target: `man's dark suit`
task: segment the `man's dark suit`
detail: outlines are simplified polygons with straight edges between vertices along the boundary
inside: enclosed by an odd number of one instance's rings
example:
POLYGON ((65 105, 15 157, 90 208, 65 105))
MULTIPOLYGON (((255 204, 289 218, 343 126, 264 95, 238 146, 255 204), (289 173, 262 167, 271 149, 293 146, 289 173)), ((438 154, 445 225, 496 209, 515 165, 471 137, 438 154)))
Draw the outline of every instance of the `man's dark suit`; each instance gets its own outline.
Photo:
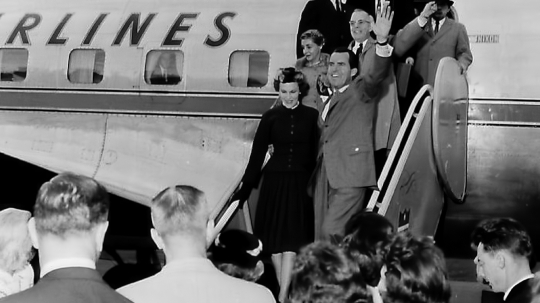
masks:
POLYGON ((131 301, 121 295, 107 285, 102 279, 97 271, 92 269, 79 267, 69 267, 55 270, 45 275, 36 285, 29 289, 5 298, 0 302, 5 303, 103 303, 111 303, 115 302, 122 303, 130 303, 131 301))
POLYGON ((532 289, 534 280, 532 277, 521 282, 513 287, 510 292, 506 298, 505 303, 527 303, 531 301, 532 297, 532 289))
POLYGON ((325 43, 322 49, 323 53, 331 54, 336 47, 346 47, 352 38, 350 33, 349 22, 352 11, 351 7, 347 4, 341 4, 342 11, 338 12, 330 0, 309 0, 305 6, 300 19, 297 36, 297 58, 301 58, 303 55, 300 38, 305 31, 312 29, 316 29, 321 32, 325 39, 325 43))
MULTIPOLYGON (((414 5, 413 0, 390 0, 390 6, 394 14, 392 25, 390 31, 390 35, 396 35, 399 30, 403 28, 412 20, 416 17, 414 10, 414 5)), ((375 18, 375 11, 376 9, 375 0, 350 0, 346 3, 355 9, 359 8, 367 12, 367 13, 375 18)), ((381 0, 381 3, 384 3, 384 0, 381 0)))

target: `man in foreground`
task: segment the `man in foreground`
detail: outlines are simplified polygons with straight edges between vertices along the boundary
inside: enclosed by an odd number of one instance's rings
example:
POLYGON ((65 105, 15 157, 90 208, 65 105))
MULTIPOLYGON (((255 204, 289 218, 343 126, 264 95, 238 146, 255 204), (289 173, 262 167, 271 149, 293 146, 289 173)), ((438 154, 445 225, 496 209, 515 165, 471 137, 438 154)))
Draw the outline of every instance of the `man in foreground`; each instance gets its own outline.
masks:
POLYGON ((533 249, 530 237, 523 225, 513 219, 507 218, 497 218, 483 221, 476 227, 472 234, 472 246, 477 250, 477 255, 474 261, 477 268, 477 274, 490 285, 494 292, 504 293, 503 301, 511 303, 517 303, 530 302, 532 294, 532 284, 534 276, 530 270, 534 265, 534 258, 533 249))
POLYGON ((29 222, 29 231, 34 247, 39 250, 39 259, 41 266, 41 278, 35 286, 27 290, 5 298, 2 303, 28 303, 32 302, 49 303, 69 303, 88 302, 97 303, 114 302, 125 303, 132 302, 110 288, 102 279, 100 275, 95 269, 95 264, 98 259, 103 246, 103 242, 108 225, 109 198, 105 188, 91 178, 70 173, 62 173, 40 187, 34 208, 34 217, 29 222))
POLYGON ((204 193, 192 186, 179 186, 167 187, 152 200, 151 207, 151 215, 154 228, 150 230, 152 238, 158 247, 164 250, 167 262, 161 272, 151 277, 118 289, 120 293, 137 303, 150 302, 172 303, 185 302, 194 303, 219 302, 223 303, 232 302, 238 303, 249 302, 271 303, 276 302, 269 290, 257 284, 231 277, 220 271, 206 257, 207 241, 206 236, 209 217, 209 211, 204 193))
POLYGON ((373 68, 366 75, 358 76, 358 57, 348 48, 337 48, 330 57, 328 72, 328 77, 333 93, 332 97, 326 102, 320 116, 322 127, 316 177, 317 182, 314 195, 315 215, 315 239, 328 239, 338 244, 344 232, 344 226, 351 216, 363 207, 367 188, 376 186, 373 135, 373 128, 377 105, 374 98, 379 91, 380 84, 389 72, 391 61, 392 48, 388 43, 388 33, 391 26, 393 13, 385 7, 371 27, 377 37, 376 48, 372 55, 373 68))

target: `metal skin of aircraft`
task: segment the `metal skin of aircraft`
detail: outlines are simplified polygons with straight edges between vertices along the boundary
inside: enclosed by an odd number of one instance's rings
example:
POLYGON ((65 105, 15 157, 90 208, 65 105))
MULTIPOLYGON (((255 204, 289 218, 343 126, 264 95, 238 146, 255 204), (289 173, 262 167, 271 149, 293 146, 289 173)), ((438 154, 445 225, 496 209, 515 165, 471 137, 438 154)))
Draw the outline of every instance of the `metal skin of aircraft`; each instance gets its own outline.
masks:
POLYGON ((277 98, 272 83, 274 73, 278 68, 294 64, 295 30, 303 3, 284 1, 260 1, 256 5, 248 1, 69 1, 2 1, 0 12, 0 33, 3 79, 0 83, 0 152, 55 172, 70 171, 94 177, 116 195, 147 205, 152 197, 164 187, 176 184, 190 184, 204 191, 215 215, 239 182, 250 153, 250 144, 258 123, 258 118, 277 98), (182 55, 181 72, 182 81, 176 85, 152 85, 146 81, 146 62, 151 51, 176 51, 182 55), (100 83, 73 83, 69 72, 74 50, 103 50, 104 58, 100 83), (266 54, 267 65, 263 67, 262 84, 257 86, 231 85, 231 69, 236 68, 235 73, 248 77, 248 64, 241 54, 248 51, 266 54), (13 51, 27 50, 27 68, 24 80, 14 81, 6 77, 9 71, 8 57, 24 62, 24 55, 14 56, 13 51), (234 67, 230 67, 230 57, 235 51, 240 53, 234 67))
MULTIPOLYGON (((215 217, 239 182, 248 159, 252 140, 261 114, 266 111, 276 98, 272 79, 277 68, 294 65, 298 22, 306 1, 264 0, 251 1, 193 0, 138 0, 2 1, 0 12, 0 69, 3 78, 0 82, 0 152, 55 172, 70 171, 94 177, 116 195, 147 205, 152 197, 164 187, 175 184, 191 184, 205 191, 215 217), (151 61, 156 61, 152 52, 175 51, 181 80, 176 85, 154 85, 149 82, 151 61), (75 67, 93 70, 90 80, 75 80, 75 67), (8 62, 26 59, 24 77, 8 62), (90 51, 93 60, 78 64, 76 58, 87 58, 90 51)), ((540 43, 537 38, 540 20, 534 0, 526 0, 519 5, 483 0, 472 1, 456 0, 454 5, 456 18, 467 27, 474 60, 466 76, 469 86, 468 128, 466 144, 458 148, 466 148, 466 192, 464 205, 448 204, 444 220, 458 222, 457 226, 469 226, 482 217, 512 215, 524 220, 527 227, 532 224, 530 213, 539 210, 534 202, 540 198, 538 150, 540 146, 538 131, 540 89, 536 72, 540 67, 540 62, 534 53, 540 43)), ((437 212, 431 220, 430 229, 437 228, 441 211, 437 212)), ((456 232, 445 228, 444 233, 456 232)))

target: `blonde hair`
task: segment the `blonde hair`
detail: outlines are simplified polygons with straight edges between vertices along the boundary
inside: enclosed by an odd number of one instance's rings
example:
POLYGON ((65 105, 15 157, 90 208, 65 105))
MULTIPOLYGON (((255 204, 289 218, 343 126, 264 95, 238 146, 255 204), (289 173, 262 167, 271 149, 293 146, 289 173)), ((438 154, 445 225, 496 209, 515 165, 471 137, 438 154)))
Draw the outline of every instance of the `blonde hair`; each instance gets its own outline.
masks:
POLYGON ((194 187, 186 185, 177 185, 163 189, 152 201, 151 210, 152 220, 155 228, 162 237, 177 234, 188 234, 196 236, 204 236, 206 233, 206 225, 208 218, 208 213, 206 207, 206 200, 203 192, 194 187))
POLYGON ((12 274, 24 268, 33 255, 32 248, 32 243, 28 231, 27 223, 31 216, 30 212, 12 208, 10 208, 0 211, 0 268, 6 272, 12 274))

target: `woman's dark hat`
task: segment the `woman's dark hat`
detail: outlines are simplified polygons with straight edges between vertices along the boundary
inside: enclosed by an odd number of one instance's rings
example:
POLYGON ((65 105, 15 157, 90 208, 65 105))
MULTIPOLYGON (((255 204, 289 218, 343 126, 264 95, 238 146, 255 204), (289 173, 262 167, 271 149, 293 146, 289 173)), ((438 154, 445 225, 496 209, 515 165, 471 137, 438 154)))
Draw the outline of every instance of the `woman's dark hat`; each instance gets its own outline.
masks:
POLYGON ((259 260, 262 249, 262 242, 255 236, 242 230, 227 230, 218 235, 211 249, 212 257, 212 261, 215 263, 226 263, 235 265, 244 268, 254 268, 259 260))

